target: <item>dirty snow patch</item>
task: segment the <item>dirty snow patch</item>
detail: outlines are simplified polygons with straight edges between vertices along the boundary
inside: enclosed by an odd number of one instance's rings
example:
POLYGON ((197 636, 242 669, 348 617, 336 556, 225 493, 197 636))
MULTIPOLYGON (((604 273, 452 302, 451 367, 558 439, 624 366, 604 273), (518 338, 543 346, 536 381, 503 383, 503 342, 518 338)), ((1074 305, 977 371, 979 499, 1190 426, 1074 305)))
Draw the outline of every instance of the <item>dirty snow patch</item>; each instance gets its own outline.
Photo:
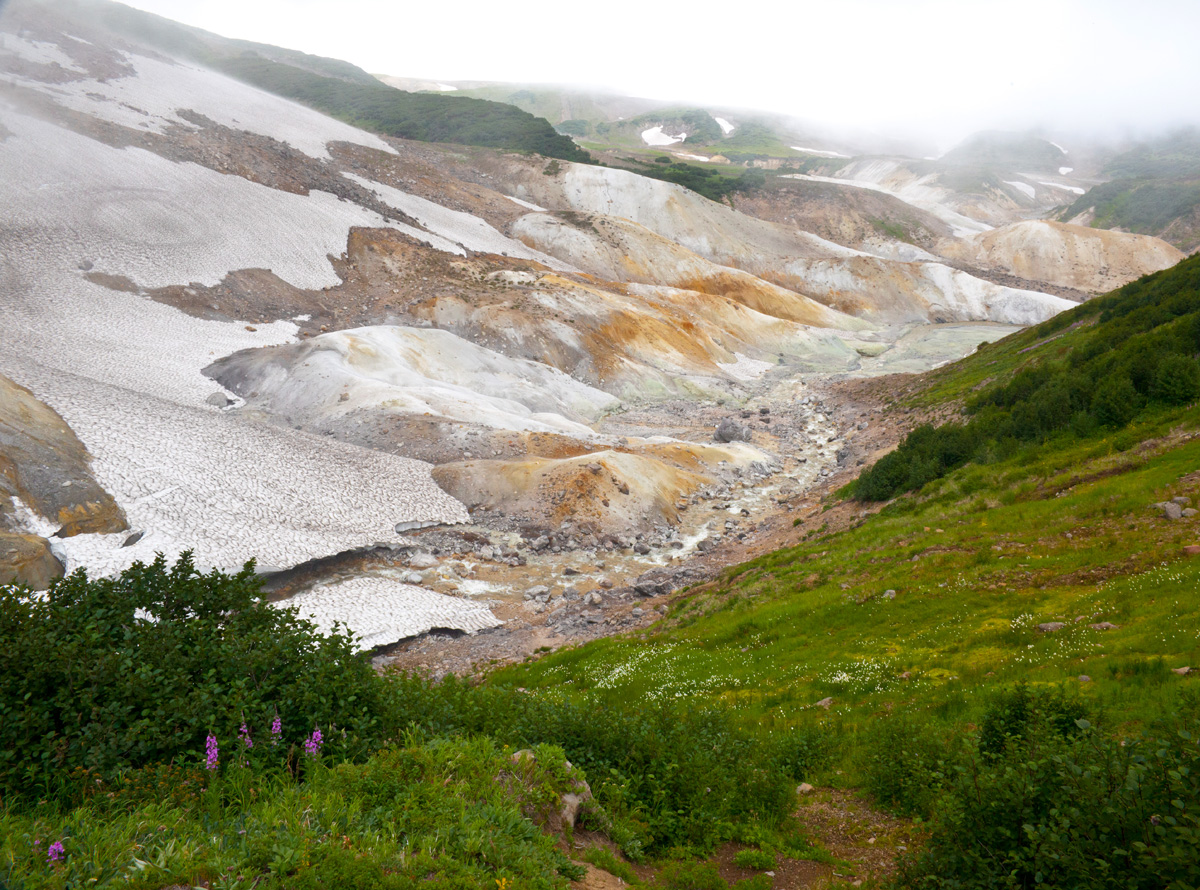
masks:
POLYGON ((546 212, 546 208, 540 206, 530 202, 512 196, 504 195, 507 199, 524 208, 537 212, 546 212))
POLYGON ((645 130, 641 134, 641 138, 647 145, 654 146, 666 146, 682 142, 686 140, 686 134, 679 136, 671 136, 664 133, 662 125, 645 130))
POLYGON ((439 238, 474 252, 489 253, 533 260, 560 271, 577 271, 574 267, 527 247, 523 243, 505 236, 484 220, 471 214, 450 209, 423 198, 345 171, 343 176, 374 192, 383 202, 415 219, 426 229, 439 238))
POLYGON ((732 377, 745 382, 758 379, 774 367, 773 363, 752 359, 740 353, 735 353, 736 362, 730 363, 716 363, 720 368, 732 377))
POLYGON ((308 108, 218 73, 181 63, 170 64, 132 54, 126 59, 136 70, 136 75, 99 81, 92 78, 52 85, 29 79, 14 78, 23 85, 44 93, 59 105, 128 127, 150 130, 161 133, 174 126, 195 129, 196 125, 179 117, 178 110, 192 110, 221 125, 277 139, 314 158, 329 159, 328 142, 349 142, 392 154, 397 153, 384 140, 308 108))
POLYGON ((361 652, 389 644, 439 628, 459 630, 470 634, 502 624, 485 605, 437 593, 413 585, 400 583, 385 577, 367 576, 318 586, 275 604, 277 608, 295 608, 301 618, 311 618, 323 632, 330 633, 336 621, 356 636, 355 644, 361 652))

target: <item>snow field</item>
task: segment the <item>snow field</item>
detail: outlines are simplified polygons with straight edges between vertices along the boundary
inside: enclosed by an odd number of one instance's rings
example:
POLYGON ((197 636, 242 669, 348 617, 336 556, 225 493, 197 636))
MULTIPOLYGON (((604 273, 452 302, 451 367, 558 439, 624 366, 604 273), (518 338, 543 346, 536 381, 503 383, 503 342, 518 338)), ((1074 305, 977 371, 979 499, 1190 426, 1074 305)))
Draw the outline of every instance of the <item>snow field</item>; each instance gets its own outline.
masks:
MULTIPOLYGON (((215 72, 184 63, 170 64, 135 54, 125 54, 138 75, 99 81, 83 76, 77 81, 50 85, 33 80, 16 78, 22 85, 48 93, 60 105, 125 126, 163 132, 171 126, 196 127, 177 115, 180 110, 192 110, 222 125, 277 139, 318 160, 330 157, 326 145, 331 142, 349 142, 392 154, 396 151, 378 137, 307 108, 215 72)), ((63 59, 64 68, 71 65, 70 59, 55 46, 32 43, 6 33, 4 45, 35 61, 63 59)))
POLYGON ((301 618, 311 618, 323 632, 330 632, 335 622, 352 629, 358 638, 355 643, 360 650, 367 650, 440 628, 456 629, 470 633, 498 626, 502 623, 483 605, 464 599, 443 595, 415 586, 396 582, 385 577, 366 576, 314 587, 276 605, 282 608, 295 608, 301 618))
POLYGON ((686 134, 681 136, 673 136, 663 133, 663 126, 659 126, 642 131, 641 136, 642 140, 648 145, 653 146, 668 146, 686 141, 686 134))

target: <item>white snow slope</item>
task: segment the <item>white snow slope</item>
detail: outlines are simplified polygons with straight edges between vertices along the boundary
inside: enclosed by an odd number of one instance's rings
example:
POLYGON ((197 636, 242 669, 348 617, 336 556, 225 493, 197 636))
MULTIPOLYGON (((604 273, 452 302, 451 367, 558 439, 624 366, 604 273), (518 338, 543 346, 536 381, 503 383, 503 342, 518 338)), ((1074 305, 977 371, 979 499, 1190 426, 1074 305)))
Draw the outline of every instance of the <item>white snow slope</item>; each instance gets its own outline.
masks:
POLYGON ((90 262, 96 272, 127 276, 145 288, 194 282, 214 284, 234 268, 268 268, 299 287, 323 287, 338 281, 327 255, 343 251, 350 226, 385 224, 377 215, 321 192, 302 197, 134 149, 118 150, 0 105, 0 120, 10 134, 0 145, 0 201, 4 250, 0 257, 0 371, 28 387, 61 414, 93 454, 95 475, 125 510, 133 529, 147 533, 139 543, 122 549, 125 535, 79 536, 60 542, 70 569, 81 564, 97 574, 114 573, 136 560, 194 549, 198 565, 233 568, 253 556, 268 565, 285 566, 395 538, 396 523, 465 522, 466 510, 437 487, 424 464, 258 423, 209 407, 203 400, 217 388, 199 370, 218 357, 238 350, 288 342, 296 329, 286 321, 257 327, 192 318, 173 308, 89 282, 79 269, 90 262))

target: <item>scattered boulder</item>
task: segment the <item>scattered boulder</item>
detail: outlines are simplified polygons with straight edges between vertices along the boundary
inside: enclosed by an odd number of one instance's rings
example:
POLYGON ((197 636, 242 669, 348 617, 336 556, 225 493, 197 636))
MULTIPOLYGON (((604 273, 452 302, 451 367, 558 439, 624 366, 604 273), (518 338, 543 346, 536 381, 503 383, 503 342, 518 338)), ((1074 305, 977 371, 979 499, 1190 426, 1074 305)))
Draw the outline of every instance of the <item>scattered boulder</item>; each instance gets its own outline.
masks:
POLYGON ((714 434, 715 441, 723 443, 738 441, 750 441, 751 433, 749 429, 732 418, 728 416, 718 424, 714 434))
POLYGON ((1037 631, 1040 633, 1051 633, 1059 631, 1066 626, 1064 622, 1048 622, 1037 625, 1037 631))
POLYGON ((1079 675, 1078 681, 1082 683, 1086 683, 1091 682, 1091 676, 1085 675, 1079 675))
POLYGON ((1177 504, 1182 508, 1191 506, 1191 499, 1188 497, 1182 496, 1178 496, 1171 499, 1171 502, 1177 504))
POLYGON ((409 566, 418 569, 424 569, 433 568, 438 565, 438 559, 431 554, 426 552, 418 552, 409 557, 409 566))
POLYGON ((548 597, 550 590, 548 587, 539 585, 528 589, 524 595, 525 600, 534 600, 541 599, 544 597, 548 597))
POLYGON ((1104 631, 1119 629, 1119 626, 1106 621, 1104 622, 1095 623, 1090 625, 1091 630, 1104 631))
POLYGON ((1153 508, 1157 510, 1162 517, 1170 521, 1176 521, 1183 517, 1182 509, 1179 504, 1172 502, 1160 502, 1153 505, 1153 508))
POLYGON ((811 784, 804 782, 797 787, 797 793, 803 795, 814 793, 815 789, 811 784))
POLYGON ((219 408, 225 408, 233 403, 224 392, 217 391, 211 394, 205 400, 207 404, 219 408))
POLYGON ((138 543, 144 536, 145 532, 139 530, 127 536, 122 545, 123 548, 132 546, 138 543))
POLYGON ((1181 516, 1184 518, 1190 518, 1196 515, 1198 511, 1195 508, 1186 507, 1181 510, 1181 516))
POLYGON ((1185 676, 1191 673, 1192 669, 1188 666, 1184 666, 1178 668, 1172 669, 1172 672, 1176 674, 1181 676, 1185 676))
POLYGON ((833 703, 834 699, 831 697, 827 697, 817 702, 816 702, 814 706, 829 710, 833 703))
POLYGON ((896 591, 893 589, 887 589, 882 595, 883 598, 889 600, 894 600, 896 596, 896 591))

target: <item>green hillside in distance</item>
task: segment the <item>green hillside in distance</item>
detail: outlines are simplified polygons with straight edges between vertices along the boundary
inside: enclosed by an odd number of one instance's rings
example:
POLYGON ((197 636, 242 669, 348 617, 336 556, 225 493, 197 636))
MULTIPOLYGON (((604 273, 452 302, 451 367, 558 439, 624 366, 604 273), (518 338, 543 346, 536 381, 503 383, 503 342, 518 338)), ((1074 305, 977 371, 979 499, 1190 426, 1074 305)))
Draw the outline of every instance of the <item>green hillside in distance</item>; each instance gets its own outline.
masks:
POLYGON ((1140 144, 1110 160, 1102 172, 1111 180, 1089 190, 1059 216, 1064 220, 1083 218, 1093 227, 1126 231, 1157 236, 1188 253, 1200 246, 1200 130, 1186 129, 1159 139, 1140 144))

